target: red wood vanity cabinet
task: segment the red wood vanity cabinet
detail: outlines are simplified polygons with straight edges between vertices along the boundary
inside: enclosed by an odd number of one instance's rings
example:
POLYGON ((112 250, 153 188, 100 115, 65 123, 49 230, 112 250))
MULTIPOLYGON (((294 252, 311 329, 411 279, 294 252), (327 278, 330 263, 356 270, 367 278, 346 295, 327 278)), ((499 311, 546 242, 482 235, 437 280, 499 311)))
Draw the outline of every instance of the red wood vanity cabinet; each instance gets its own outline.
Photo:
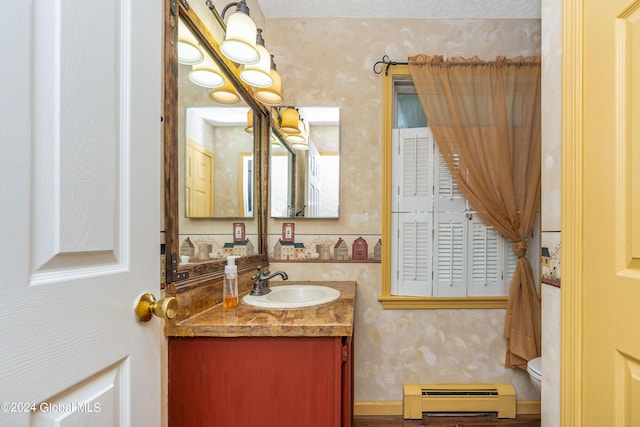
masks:
POLYGON ((352 337, 319 336, 315 337, 168 337, 168 414, 170 427, 191 427, 208 426, 217 427, 352 427, 353 409, 353 354, 352 337))

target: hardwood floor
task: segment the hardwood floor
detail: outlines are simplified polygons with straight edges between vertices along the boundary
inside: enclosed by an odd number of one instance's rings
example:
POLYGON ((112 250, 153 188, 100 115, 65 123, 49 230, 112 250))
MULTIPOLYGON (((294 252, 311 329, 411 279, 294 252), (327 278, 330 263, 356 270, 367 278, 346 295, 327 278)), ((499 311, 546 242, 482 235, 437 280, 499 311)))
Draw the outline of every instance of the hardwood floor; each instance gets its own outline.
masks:
POLYGON ((443 427, 479 427, 502 426, 527 427, 540 427, 541 423, 540 419, 540 415, 521 415, 514 419, 499 419, 495 416, 491 415, 450 416, 430 415, 424 414, 422 420, 404 420, 401 415, 395 416, 355 416, 353 427, 386 427, 409 426, 419 426, 421 425, 443 427))

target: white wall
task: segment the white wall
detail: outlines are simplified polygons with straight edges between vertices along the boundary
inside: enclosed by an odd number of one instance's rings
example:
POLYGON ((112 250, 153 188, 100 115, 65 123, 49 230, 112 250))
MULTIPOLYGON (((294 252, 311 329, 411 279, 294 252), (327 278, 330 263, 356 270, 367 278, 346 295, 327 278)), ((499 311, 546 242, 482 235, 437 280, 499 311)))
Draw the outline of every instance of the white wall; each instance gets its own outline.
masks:
MULTIPOLYGON (((550 0, 542 0, 542 102, 543 108, 542 117, 542 246, 548 247, 552 255, 552 267, 556 267, 556 275, 560 276, 561 221, 560 209, 561 205, 561 147, 562 33, 562 2, 550 0)), ((549 285, 542 285, 542 368, 543 372, 542 411, 542 427, 560 426, 560 289, 549 285)))

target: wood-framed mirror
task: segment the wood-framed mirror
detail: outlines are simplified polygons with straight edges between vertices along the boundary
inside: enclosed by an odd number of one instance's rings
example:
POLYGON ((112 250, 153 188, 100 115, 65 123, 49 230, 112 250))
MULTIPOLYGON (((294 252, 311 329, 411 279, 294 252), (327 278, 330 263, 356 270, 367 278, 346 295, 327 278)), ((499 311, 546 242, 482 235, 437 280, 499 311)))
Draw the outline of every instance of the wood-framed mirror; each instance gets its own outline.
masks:
POLYGON ((243 255, 236 260, 239 272, 252 270, 267 262, 266 239, 266 194, 267 158, 270 130, 268 110, 256 101, 251 90, 239 79, 237 66, 221 54, 218 41, 224 33, 224 23, 216 11, 200 6, 198 11, 181 1, 167 0, 165 11, 165 65, 164 134, 166 289, 173 294, 222 278, 227 255, 243 255), (230 105, 228 99, 218 97, 221 87, 209 80, 218 77, 206 74, 202 79, 194 71, 203 70, 217 72, 224 80, 225 95, 236 93, 238 100, 230 105), (183 41, 197 55, 202 54, 202 59, 179 58, 178 47, 183 41))
MULTIPOLYGON (((275 218, 316 219, 339 219, 340 183, 340 115, 338 106, 297 106, 284 108, 294 108, 297 112, 304 130, 300 135, 290 135, 282 132, 274 126, 270 156, 270 187, 269 191, 270 201, 270 217, 275 218), (290 137, 299 138, 290 140, 290 137)), ((272 122, 278 124, 280 117, 272 118, 272 122)))

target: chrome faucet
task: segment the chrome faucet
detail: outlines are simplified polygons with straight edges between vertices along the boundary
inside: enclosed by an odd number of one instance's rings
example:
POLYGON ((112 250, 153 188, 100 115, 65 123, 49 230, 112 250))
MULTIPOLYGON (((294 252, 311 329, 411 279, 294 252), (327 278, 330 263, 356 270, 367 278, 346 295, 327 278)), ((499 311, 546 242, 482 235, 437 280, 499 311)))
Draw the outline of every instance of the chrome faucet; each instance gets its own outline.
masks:
POLYGON ((268 294, 271 290, 269 287, 269 279, 279 275, 281 276, 283 280, 288 280, 288 275, 284 271, 280 271, 273 273, 271 273, 268 271, 261 272, 261 266, 257 266, 258 273, 250 278, 254 281, 254 286, 250 294, 255 296, 259 296, 268 294))

